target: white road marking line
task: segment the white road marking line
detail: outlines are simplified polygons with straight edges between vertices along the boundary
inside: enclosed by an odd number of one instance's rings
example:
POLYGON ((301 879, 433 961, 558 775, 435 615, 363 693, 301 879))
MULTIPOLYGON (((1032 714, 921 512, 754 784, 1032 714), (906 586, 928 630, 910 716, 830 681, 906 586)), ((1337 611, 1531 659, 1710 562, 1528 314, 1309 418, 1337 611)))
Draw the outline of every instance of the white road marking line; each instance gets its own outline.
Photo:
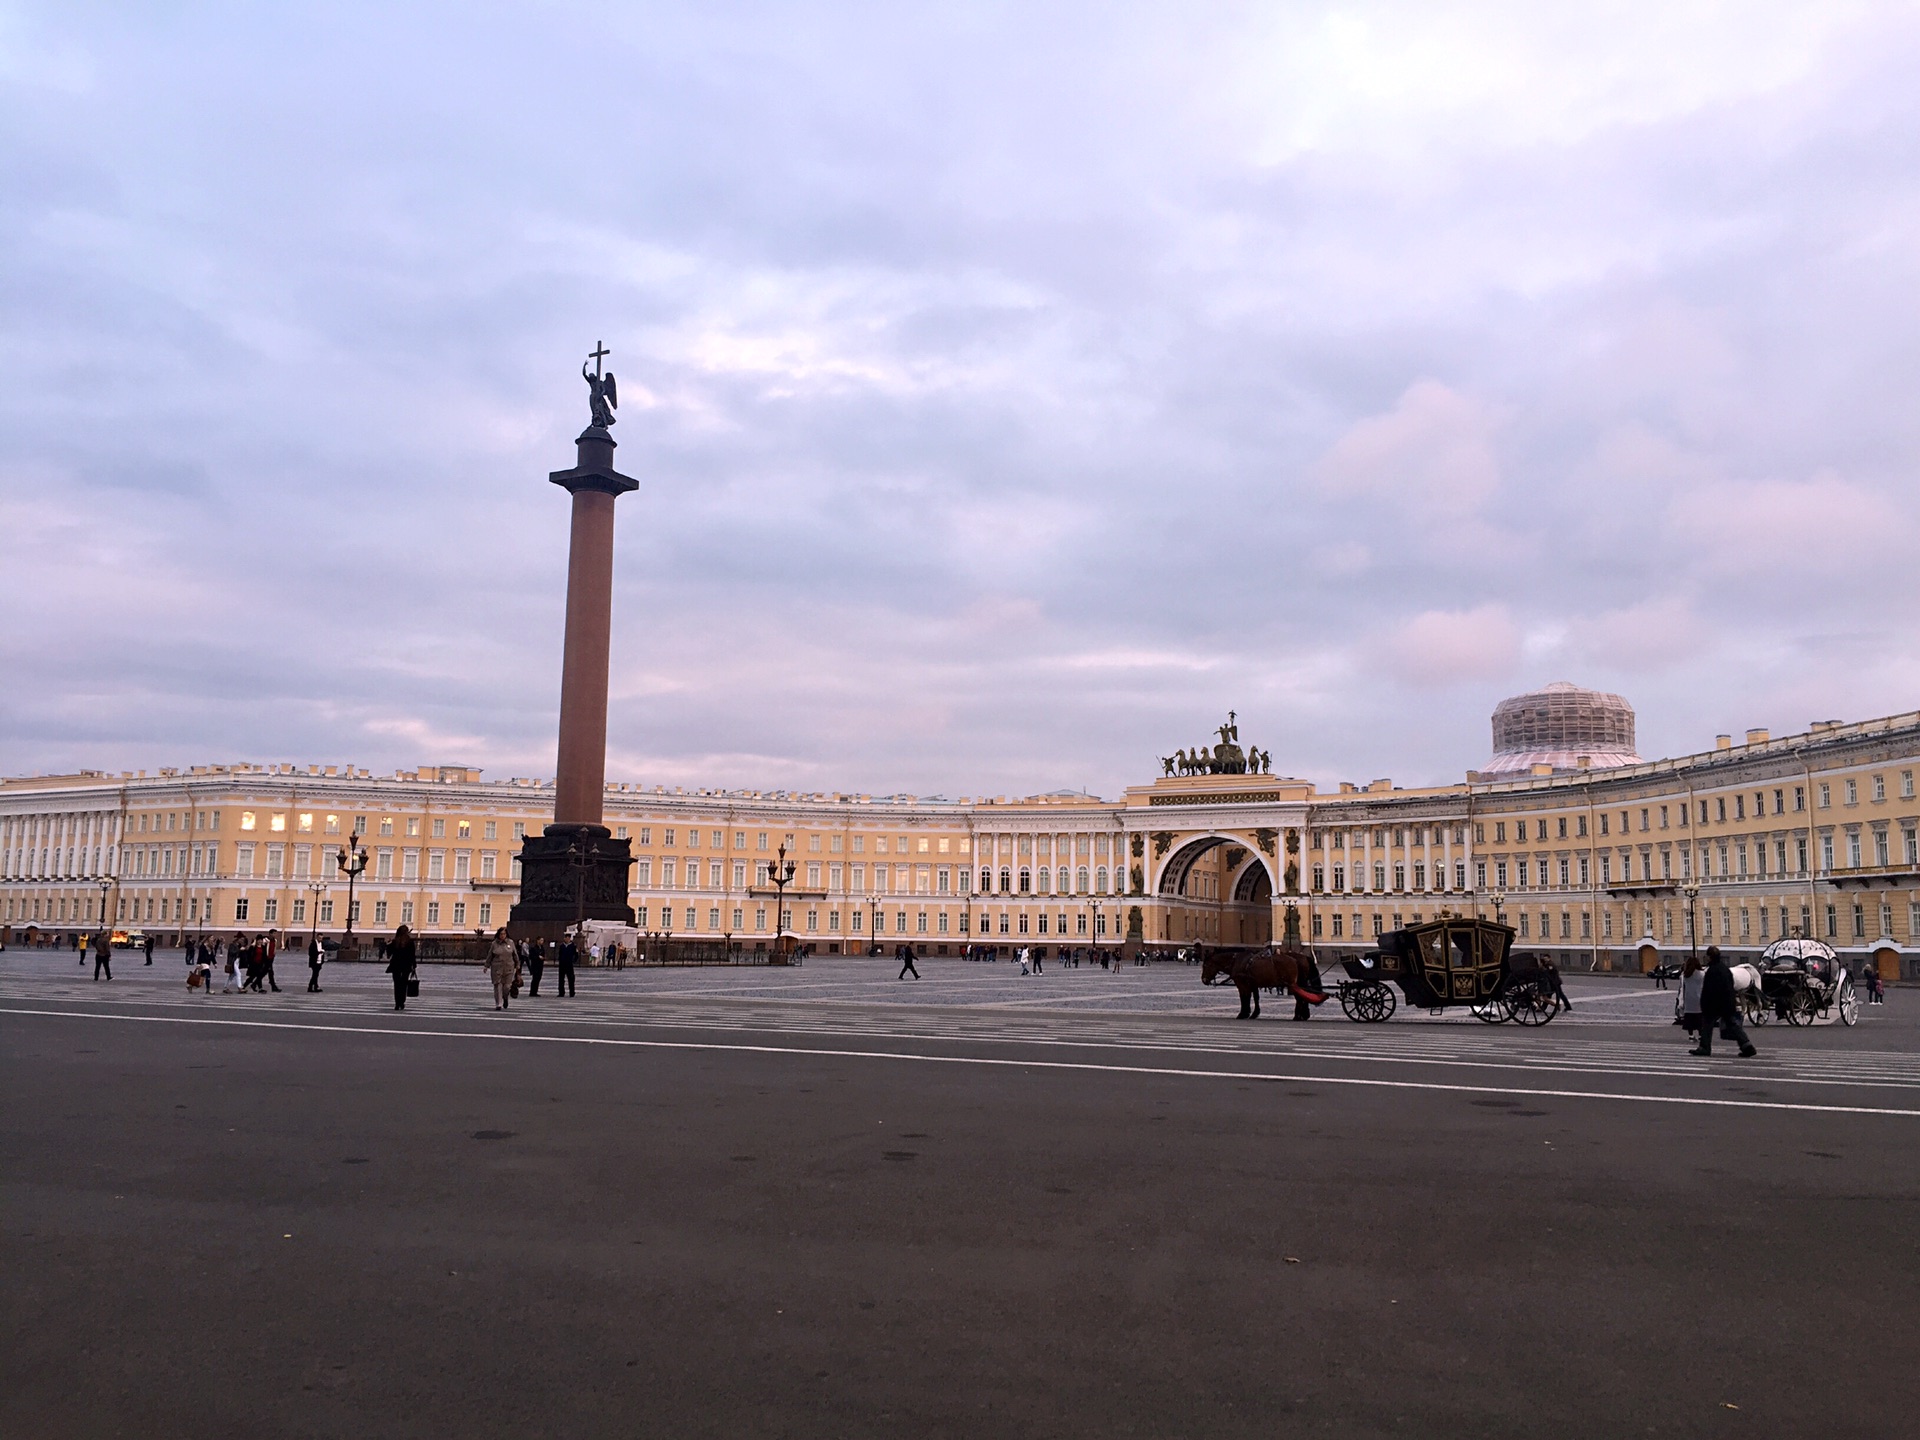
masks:
POLYGON ((41 1011, 7 1007, 5 1013, 49 1018, 94 1019, 133 1023, 221 1026, 365 1035, 583 1045, 616 1048, 732 1052, 824 1058, 882 1059, 906 1062, 1190 1078, 1335 1085, 1376 1089, 1594 1100, 1736 1109, 1907 1117, 1920 1119, 1920 1109, 1827 1105, 1780 1101, 1737 1100, 1592 1091, 1472 1085, 1289 1073, 1102 1064, 1087 1062, 928 1055, 907 1052, 621 1038, 332 1025, 262 1020, 100 1014, 82 1011, 41 1011))
MULTIPOLYGON (((1783 1057, 1735 1070, 1711 1070, 1681 1061, 1672 1051, 1607 1042, 1582 1043, 1576 1049, 1530 1056, 1448 1049, 1411 1048, 1419 1043, 1411 1037, 1397 1050, 1359 1048, 1334 1050, 1305 1037, 1283 1039, 1267 1045, 1224 1043, 1214 1034, 1203 1040, 1102 1034, 1075 1026, 1070 1034, 994 1031, 953 1024, 924 1023, 916 1029, 878 1028, 849 1022, 836 1025, 816 1023, 818 1015, 750 1014, 743 1016, 731 1009, 684 1007, 681 1015, 607 1014, 596 1007, 586 1007, 533 1017, 534 1023, 718 1030, 751 1033, 848 1036, 886 1040, 942 1040, 1082 1048, 1129 1049, 1245 1056, 1280 1056, 1359 1064, 1373 1063, 1545 1073, 1593 1074, 1733 1083, 1757 1077, 1777 1083, 1839 1087, 1912 1089, 1920 1085, 1920 1075, 1907 1056, 1881 1055, 1879 1073, 1816 1074, 1805 1071, 1805 1056, 1783 1057), (1795 1067, 1785 1072, 1771 1068, 1775 1064, 1795 1067)), ((202 1001, 82 998, 69 1003, 144 1004, 185 1009, 200 1009, 202 1001)), ((385 1003, 360 1007, 334 1007, 327 1014, 387 1014, 385 1003)), ((467 1012, 424 1007, 418 1012, 432 1018, 460 1018, 467 1012)))

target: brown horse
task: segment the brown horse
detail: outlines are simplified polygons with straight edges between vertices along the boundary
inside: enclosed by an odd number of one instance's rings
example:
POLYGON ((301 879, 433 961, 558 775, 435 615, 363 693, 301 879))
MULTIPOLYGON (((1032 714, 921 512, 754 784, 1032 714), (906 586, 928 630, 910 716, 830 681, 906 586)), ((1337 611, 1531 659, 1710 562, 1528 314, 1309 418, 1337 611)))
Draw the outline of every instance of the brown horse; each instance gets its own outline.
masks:
POLYGON ((1238 991, 1242 1005, 1238 1019, 1259 1019, 1260 1013, 1260 990, 1290 991, 1296 998, 1295 1020, 1310 1019, 1310 1006, 1323 1003, 1327 997, 1319 988, 1321 983, 1316 963, 1310 954, 1296 949, 1264 950, 1253 954, 1203 953, 1201 983, 1211 985, 1229 980, 1238 991))

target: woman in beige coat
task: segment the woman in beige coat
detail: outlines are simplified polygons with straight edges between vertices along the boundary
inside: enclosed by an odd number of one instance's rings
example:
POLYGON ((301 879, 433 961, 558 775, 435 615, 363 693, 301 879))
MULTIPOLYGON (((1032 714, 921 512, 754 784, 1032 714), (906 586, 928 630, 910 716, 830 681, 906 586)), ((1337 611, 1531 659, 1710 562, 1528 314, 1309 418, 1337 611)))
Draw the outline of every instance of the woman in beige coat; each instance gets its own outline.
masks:
POLYGON ((497 930, 490 947, 486 964, 493 984, 496 1011, 508 1008, 511 986, 516 974, 518 961, 514 943, 508 938, 506 927, 497 930))

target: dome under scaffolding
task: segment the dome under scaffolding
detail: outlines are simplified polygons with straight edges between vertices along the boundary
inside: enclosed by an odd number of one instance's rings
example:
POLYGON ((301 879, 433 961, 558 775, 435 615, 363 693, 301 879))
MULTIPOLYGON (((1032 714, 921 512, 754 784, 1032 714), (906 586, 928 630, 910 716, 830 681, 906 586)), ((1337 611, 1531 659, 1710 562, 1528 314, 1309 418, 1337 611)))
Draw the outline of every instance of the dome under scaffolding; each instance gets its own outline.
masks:
POLYGON ((1524 775, 1545 764, 1556 771, 1611 768, 1643 763, 1635 748, 1635 714, 1631 705, 1618 694, 1593 691, 1559 680, 1540 690, 1500 701, 1492 716, 1493 757, 1478 773, 1482 777, 1524 775))

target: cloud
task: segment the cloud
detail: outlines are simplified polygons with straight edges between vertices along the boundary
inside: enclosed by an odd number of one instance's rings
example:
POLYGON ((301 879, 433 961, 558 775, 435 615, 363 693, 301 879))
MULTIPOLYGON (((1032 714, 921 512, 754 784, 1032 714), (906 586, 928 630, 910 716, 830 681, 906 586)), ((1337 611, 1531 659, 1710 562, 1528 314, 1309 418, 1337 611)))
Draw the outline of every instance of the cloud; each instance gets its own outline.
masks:
POLYGON ((1504 605, 1488 604, 1469 611, 1423 611, 1376 638, 1372 649, 1381 664, 1394 679, 1417 688, 1436 688, 1503 680, 1512 675, 1521 655, 1521 631, 1504 605))
POLYGON ((1710 630, 1683 597, 1667 596, 1588 617, 1575 618, 1559 648, 1561 655, 1611 674, 1636 675, 1656 671, 1705 654, 1711 649, 1710 630))
POLYGON ((1904 504, 1877 488, 1826 471, 1802 481, 1773 480, 1744 483, 1725 481, 1699 486, 1676 498, 1669 509, 1671 524, 1679 531, 1701 535, 1710 524, 1715 543, 1700 556, 1703 564, 1717 573, 1782 577, 1797 573, 1807 577, 1843 555, 1848 567, 1912 564, 1913 535, 1920 532, 1913 491, 1904 504))
POLYGON ((551 767, 567 542, 566 497, 547 483, 586 418, 579 357, 604 338, 622 383, 619 466, 643 482, 619 507, 611 755, 622 780, 936 793, 1118 792, 1230 710, 1294 774, 1452 777, 1484 756, 1486 714, 1507 690, 1564 676, 1630 694, 1647 754, 1728 728, 1911 708, 1920 581, 1903 541, 1920 526, 1920 213, 1911 202, 1920 24, 1911 6, 1681 3, 1595 12, 1513 3, 1149 7, 813 6, 804 19, 673 2, 594 12, 590 50, 566 9, 293 3, 250 10, 136 7, 104 26, 70 5, 16 5, 0 23, 0 538, 0 769, 135 768, 254 757, 400 766, 462 760, 534 774, 551 767), (1417 690, 1420 725, 1380 697, 1417 690))
POLYGON ((1501 477, 1494 442, 1499 420, 1488 406, 1429 378, 1410 385, 1390 411, 1358 421, 1333 445, 1316 469, 1321 486, 1334 495, 1388 502, 1430 516, 1462 516, 1478 510, 1497 490, 1501 477))

